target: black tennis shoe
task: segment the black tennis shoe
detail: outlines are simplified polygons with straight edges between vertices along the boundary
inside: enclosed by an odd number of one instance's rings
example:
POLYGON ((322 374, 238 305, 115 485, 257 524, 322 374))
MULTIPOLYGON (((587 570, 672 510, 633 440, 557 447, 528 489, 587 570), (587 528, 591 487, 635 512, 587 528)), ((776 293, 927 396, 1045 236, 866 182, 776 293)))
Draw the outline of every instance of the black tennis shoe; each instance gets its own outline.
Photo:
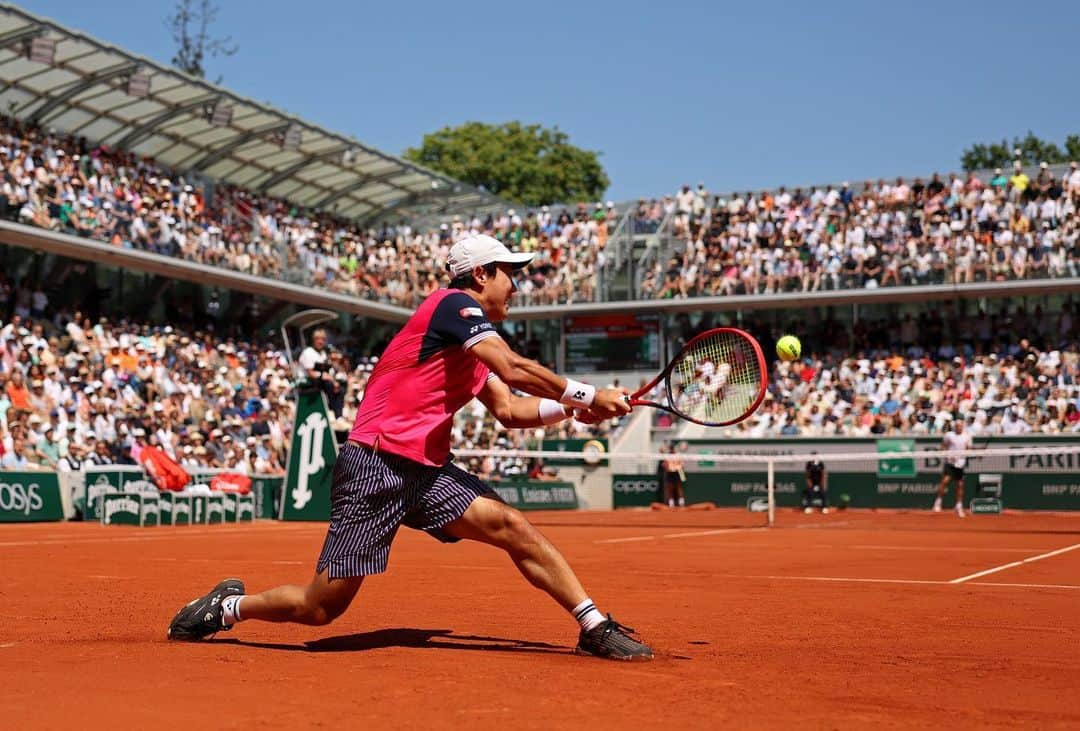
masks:
POLYGON ((634 630, 615 621, 610 614, 605 621, 590 630, 580 632, 578 645, 575 649, 576 654, 587 655, 616 660, 631 661, 643 661, 653 659, 653 652, 648 646, 630 637, 634 630))
POLYGON ((224 625, 222 601, 226 596, 243 594, 245 590, 243 582, 236 579, 226 579, 219 583, 207 594, 192 601, 179 610, 170 624, 167 635, 170 640, 183 641, 200 641, 221 631, 227 631, 232 627, 224 625))

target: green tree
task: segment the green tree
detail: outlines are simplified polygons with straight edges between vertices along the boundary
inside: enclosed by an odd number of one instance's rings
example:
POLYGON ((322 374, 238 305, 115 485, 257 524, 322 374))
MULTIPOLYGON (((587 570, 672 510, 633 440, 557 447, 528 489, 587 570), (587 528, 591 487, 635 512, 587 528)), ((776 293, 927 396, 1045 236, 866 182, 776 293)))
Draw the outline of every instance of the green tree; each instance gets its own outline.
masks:
POLYGON ((535 205, 599 199, 611 182, 599 161, 599 153, 582 149, 570 144, 568 136, 557 128, 547 130, 539 125, 525 125, 515 121, 499 125, 471 122, 453 128, 447 127, 425 136, 420 147, 407 149, 403 155, 408 159, 473 185, 483 187, 493 194, 528 205, 535 205))
POLYGON ((987 144, 977 143, 963 151, 961 162, 963 167, 966 171, 1004 167, 1008 165, 1012 158, 1011 149, 1005 139, 998 143, 987 144))
POLYGON ((1064 143, 1065 149, 1065 153, 1069 161, 1080 161, 1080 135, 1074 135, 1076 134, 1067 136, 1064 143))
POLYGON ((1064 151, 1055 144, 1037 137, 1030 129, 1024 138, 1014 137, 1010 145, 1005 139, 998 143, 976 143, 963 151, 961 161, 966 171, 1007 166, 1017 159, 1026 166, 1036 165, 1044 161, 1052 164, 1064 162, 1077 158, 1080 153, 1080 136, 1071 135, 1066 138, 1064 151))

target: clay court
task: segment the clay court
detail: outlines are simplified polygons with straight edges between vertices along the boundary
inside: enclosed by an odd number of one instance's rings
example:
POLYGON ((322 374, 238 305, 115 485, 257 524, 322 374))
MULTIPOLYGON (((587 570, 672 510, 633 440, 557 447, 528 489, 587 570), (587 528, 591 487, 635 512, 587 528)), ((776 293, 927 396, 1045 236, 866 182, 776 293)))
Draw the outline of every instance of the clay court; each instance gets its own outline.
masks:
POLYGON ((424 535, 403 529, 394 547, 389 573, 369 580, 351 611, 335 624, 320 628, 248 623, 205 644, 167 643, 164 630, 177 607, 228 575, 244 578, 250 591, 308 578, 322 541, 323 525, 268 522, 237 526, 127 528, 80 524, 0 525, 0 563, 5 621, 0 626, 0 696, 6 728, 111 727, 128 728, 302 728, 316 726, 432 728, 796 727, 827 728, 920 726, 1076 728, 1080 722, 1080 515, 1040 514, 969 516, 850 511, 824 516, 782 512, 775 529, 760 528, 761 515, 730 511, 663 513, 622 511, 617 513, 535 513, 531 515, 567 554, 601 609, 634 628, 659 652, 653 663, 621 664, 570 655, 577 633, 570 617, 523 581, 500 551, 478 545, 443 546, 424 535))

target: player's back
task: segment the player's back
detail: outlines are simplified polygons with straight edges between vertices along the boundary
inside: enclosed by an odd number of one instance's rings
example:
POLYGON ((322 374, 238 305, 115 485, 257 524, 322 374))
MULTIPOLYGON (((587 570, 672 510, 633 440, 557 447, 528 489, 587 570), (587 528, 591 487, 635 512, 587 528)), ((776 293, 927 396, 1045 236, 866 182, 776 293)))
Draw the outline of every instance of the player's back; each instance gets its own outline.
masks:
POLYGON ((349 438, 425 464, 440 465, 448 459, 453 415, 484 387, 489 370, 465 349, 480 336, 498 336, 474 299, 462 290, 438 290, 427 298, 389 344, 370 377, 349 438))

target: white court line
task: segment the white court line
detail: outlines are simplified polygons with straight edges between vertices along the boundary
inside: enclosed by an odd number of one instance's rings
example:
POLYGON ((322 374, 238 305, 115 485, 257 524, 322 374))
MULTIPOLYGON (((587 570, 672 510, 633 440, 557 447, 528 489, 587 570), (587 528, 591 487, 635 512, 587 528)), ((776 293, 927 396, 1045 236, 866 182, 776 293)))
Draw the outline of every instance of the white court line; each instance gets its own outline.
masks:
POLYGON ((829 577, 811 576, 792 576, 770 575, 749 575, 744 578, 750 578, 782 580, 833 582, 877 583, 898 584, 943 585, 950 582, 936 580, 918 580, 875 578, 829 577))
POLYGON ((0 649, 4 649, 9 648, 16 646, 19 642, 8 642, 10 643, 6 643, 0 644, 0 649))
POLYGON ((743 528, 723 529, 667 534, 663 534, 659 537, 666 539, 718 535, 732 533, 750 532, 757 531, 767 530, 767 527, 754 527, 752 528, 743 528))
POLYGON ((1067 547, 999 566, 954 579, 948 583, 957 584, 962 583, 984 576, 995 573, 1014 567, 1048 558, 1066 553, 1076 549, 1080 548, 1080 542, 1067 547))
POLYGON ((1028 588, 1041 588, 1064 589, 1080 590, 1080 585, 1050 584, 1003 583, 993 582, 980 582, 974 581, 968 583, 969 586, 978 585, 978 586, 1028 588))
MULTIPOLYGON (((252 535, 250 527, 226 527, 203 529, 180 530, 135 536, 118 535, 114 537, 86 538, 75 538, 55 540, 33 540, 0 542, 0 547, 21 546, 76 545, 103 543, 128 542, 141 542, 170 539, 180 537, 211 535, 252 535)), ((310 525, 301 526, 275 527, 273 534, 280 532, 296 532, 311 529, 310 525)), ((124 528, 117 528, 118 533, 124 528)), ((261 533, 271 531, 254 531, 261 533)))
POLYGON ((839 549, 850 548, 872 550, 887 550, 933 552, 996 552, 1019 553, 1029 553, 1037 551, 1045 551, 1050 549, 1034 547, 1030 548, 969 547, 947 546, 936 547, 926 546, 902 546, 867 544, 861 544, 852 546, 819 545, 814 547, 839 549))
MULTIPOLYGON (((221 563, 221 558, 168 557, 151 557, 142 560, 157 562, 174 562, 197 563, 221 563)), ((303 565, 311 562, 287 560, 247 559, 232 557, 228 560, 240 563, 264 563, 276 565, 303 565)))
MULTIPOLYGON (((802 524, 789 527, 796 529, 817 529, 836 528, 846 526, 853 524, 852 521, 841 521, 837 522, 833 522, 818 524, 802 524)), ((869 521, 860 521, 864 523, 869 521)))
MULTIPOLYGON (((780 580, 831 582, 873 583, 950 586, 956 583, 951 581, 917 580, 876 578, 829 577, 807 576, 752 575, 746 576, 734 576, 734 578, 750 578, 780 580)), ((1039 588, 1080 590, 1080 585, 1024 583, 970 582, 966 586, 976 586, 1035 589, 1039 588)))
POLYGON ((766 526, 760 527, 735 528, 667 534, 625 537, 621 538, 604 539, 593 541, 597 544, 608 544, 678 538, 693 537, 738 533, 753 532, 767 530, 766 526))

